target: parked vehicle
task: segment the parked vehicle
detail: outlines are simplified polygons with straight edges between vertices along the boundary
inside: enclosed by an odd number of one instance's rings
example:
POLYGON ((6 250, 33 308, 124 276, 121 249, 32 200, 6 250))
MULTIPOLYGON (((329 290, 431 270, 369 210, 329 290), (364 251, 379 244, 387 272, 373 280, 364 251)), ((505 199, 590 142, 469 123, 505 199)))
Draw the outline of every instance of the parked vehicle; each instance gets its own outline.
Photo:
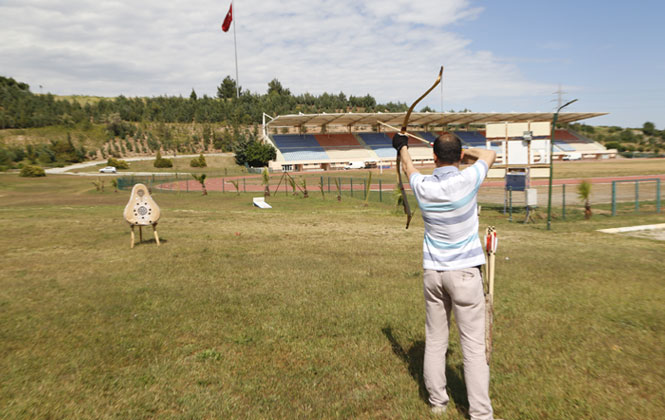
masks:
POLYGON ((362 169, 365 167, 365 163, 363 162, 358 161, 354 162, 348 162, 350 163, 343 168, 348 170, 351 169, 362 169))
POLYGON ((111 166, 107 166, 107 167, 102 168, 98 171, 101 173, 111 173, 115 174, 117 171, 115 167, 111 166))
POLYGON ((563 160, 570 161, 577 160, 581 160, 582 158, 582 154, 578 152, 572 152, 565 155, 564 154, 563 160))

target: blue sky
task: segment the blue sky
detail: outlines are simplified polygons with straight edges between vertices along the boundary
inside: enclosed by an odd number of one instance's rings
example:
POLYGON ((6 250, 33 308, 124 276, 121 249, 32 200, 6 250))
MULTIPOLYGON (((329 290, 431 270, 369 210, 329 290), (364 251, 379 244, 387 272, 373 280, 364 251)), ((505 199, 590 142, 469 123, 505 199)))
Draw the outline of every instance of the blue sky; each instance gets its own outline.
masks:
MULTIPOLYGON (((490 50, 497 56, 518 66, 525 78, 562 85, 568 99, 578 98, 579 102, 572 106, 571 110, 593 110, 611 112, 609 116, 588 120, 592 124, 614 124, 626 126, 641 126, 644 121, 652 121, 661 129, 665 129, 665 57, 663 45, 665 34, 663 20, 665 16, 665 3, 656 1, 625 2, 621 1, 559 1, 555 2, 535 1, 488 2, 477 2, 484 9, 478 19, 460 24, 457 32, 473 41, 470 47, 490 50), (506 25, 518 17, 522 24, 506 25)), ((525 95, 518 98, 515 106, 521 110, 527 105, 535 110, 545 110, 554 98, 525 95)), ((470 102, 469 109, 480 110, 492 103, 479 98, 470 102)), ((511 98, 504 98, 494 102, 499 109, 511 109, 511 98)))
MULTIPOLYGON (((565 99, 579 99, 569 111, 610 112, 608 116, 588 120, 589 124, 639 127, 646 121, 653 121, 659 129, 665 129, 665 55, 663 51, 665 6, 659 2, 579 1, 363 0, 236 0, 235 5, 240 85, 254 92, 266 92, 268 82, 276 77, 294 93, 342 92, 358 96, 372 94, 380 102, 394 101, 411 102, 432 83, 440 65, 444 64, 443 99, 438 89, 422 103, 435 109, 458 110, 465 108, 480 112, 551 111, 557 102, 555 92, 561 84, 565 99)), ((0 74, 29 83, 35 92, 111 96, 189 95, 193 87, 200 94, 214 95, 223 77, 235 74, 232 32, 224 33, 219 29, 230 0, 97 0, 0 0, 0 74)))

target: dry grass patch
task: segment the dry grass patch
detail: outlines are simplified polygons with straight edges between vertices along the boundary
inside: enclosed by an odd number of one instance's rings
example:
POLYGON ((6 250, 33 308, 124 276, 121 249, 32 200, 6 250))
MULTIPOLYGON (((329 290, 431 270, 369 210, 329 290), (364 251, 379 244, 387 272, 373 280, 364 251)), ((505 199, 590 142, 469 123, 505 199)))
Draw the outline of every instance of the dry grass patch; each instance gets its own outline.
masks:
MULTIPOLYGON (((408 231, 403 229, 403 217, 390 206, 347 199, 341 201, 280 195, 271 197, 272 211, 252 208, 250 195, 154 194, 163 214, 160 226, 161 247, 149 240, 129 250, 129 229, 121 217, 128 193, 97 193, 87 180, 63 177, 29 180, 4 175, 0 179, 3 268, 0 272, 0 326, 1 418, 235 418, 242 419, 301 418, 429 418, 421 372, 424 341, 421 256, 422 222, 417 216, 408 231)), ((497 268, 495 350, 491 391, 498 417, 528 419, 591 419, 660 418, 665 412, 663 397, 665 326, 662 305, 665 296, 658 273, 665 271, 661 243, 647 239, 604 235, 594 231, 601 227, 652 223, 660 216, 597 217, 588 222, 557 222, 549 233, 541 221, 533 225, 511 224, 500 213, 484 210, 480 225, 496 224, 500 238, 497 268)), ((454 329, 449 354, 450 419, 466 419, 461 353, 454 329)))

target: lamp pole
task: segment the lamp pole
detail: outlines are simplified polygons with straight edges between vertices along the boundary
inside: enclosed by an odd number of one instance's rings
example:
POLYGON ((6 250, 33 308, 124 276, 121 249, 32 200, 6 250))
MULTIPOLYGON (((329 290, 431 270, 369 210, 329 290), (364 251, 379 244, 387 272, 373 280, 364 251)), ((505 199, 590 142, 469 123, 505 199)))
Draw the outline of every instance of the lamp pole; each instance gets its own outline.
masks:
POLYGON ((558 117, 559 112, 564 108, 573 103, 577 101, 577 99, 573 99, 575 100, 570 101, 559 107, 553 116, 553 120, 551 128, 550 145, 550 171, 549 178, 548 201, 547 230, 551 230, 551 213, 552 191, 553 169, 554 160, 553 157, 553 146, 555 134, 555 128, 558 117))

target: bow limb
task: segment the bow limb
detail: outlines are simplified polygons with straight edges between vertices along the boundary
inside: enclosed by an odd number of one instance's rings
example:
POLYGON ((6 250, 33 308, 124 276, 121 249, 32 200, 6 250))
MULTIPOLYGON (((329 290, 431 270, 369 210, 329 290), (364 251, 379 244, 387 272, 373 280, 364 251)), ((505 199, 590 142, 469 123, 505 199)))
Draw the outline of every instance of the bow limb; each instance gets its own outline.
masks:
POLYGON ((441 80, 444 67, 441 65, 440 71, 436 80, 432 86, 413 103, 408 110, 406 114, 402 126, 401 131, 402 135, 405 131, 406 132, 409 119, 412 112, 416 105, 424 98, 439 84, 441 80))
MULTIPOLYGON (((405 214, 407 215, 406 229, 408 229, 412 216, 406 193, 403 184, 401 173, 401 156, 399 150, 396 157, 396 164, 398 183, 402 199, 405 214)), ((401 134, 406 134, 408 123, 412 112, 416 105, 424 98, 440 83, 442 77, 443 67, 441 65, 440 71, 436 80, 432 86, 411 105, 406 114, 400 131, 401 134)))

